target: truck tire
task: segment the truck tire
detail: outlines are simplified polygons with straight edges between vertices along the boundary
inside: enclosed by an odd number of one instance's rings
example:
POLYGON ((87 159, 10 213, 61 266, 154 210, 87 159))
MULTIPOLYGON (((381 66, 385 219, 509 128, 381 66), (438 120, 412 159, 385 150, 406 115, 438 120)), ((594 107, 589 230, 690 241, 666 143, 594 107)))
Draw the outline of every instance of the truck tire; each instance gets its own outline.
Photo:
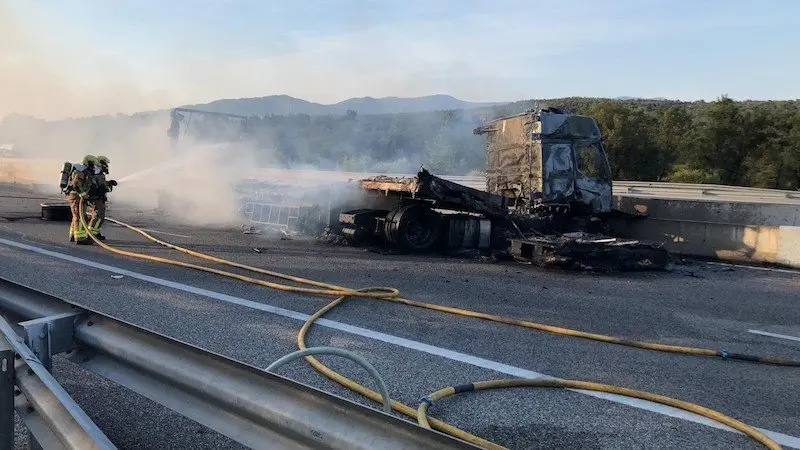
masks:
POLYGON ((418 204, 410 204, 392 211, 386 216, 385 235, 387 242, 391 245, 407 251, 421 253, 430 251, 438 244, 441 233, 441 218, 439 214, 426 206, 418 204))
POLYGON ((71 221, 72 215, 70 207, 68 204, 51 203, 41 203, 41 219, 48 221, 59 221, 63 222, 67 221, 71 221))

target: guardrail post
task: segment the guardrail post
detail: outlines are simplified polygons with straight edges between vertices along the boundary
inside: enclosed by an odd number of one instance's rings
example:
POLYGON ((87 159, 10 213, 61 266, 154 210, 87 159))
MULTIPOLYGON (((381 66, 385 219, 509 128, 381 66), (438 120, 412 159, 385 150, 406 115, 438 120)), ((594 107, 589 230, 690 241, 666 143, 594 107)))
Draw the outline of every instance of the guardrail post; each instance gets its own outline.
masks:
MULTIPOLYGON (((76 313, 64 313, 18 323, 25 332, 25 343, 31 349, 47 371, 52 373, 52 355, 69 351, 73 344, 74 319, 79 315, 76 313)), ((28 450, 43 450, 32 432, 28 430, 28 450)))
POLYGON ((28 445, 27 450, 44 450, 32 432, 28 431, 28 445))
POLYGON ((33 352, 48 372, 51 372, 51 359, 52 355, 70 351, 73 345, 73 341, 74 321, 80 314, 68 312, 64 313, 18 323, 25 330, 25 343, 33 352))
POLYGON ((14 361, 15 353, 12 346, 4 337, 0 336, 0 449, 14 449, 14 400, 15 368, 14 361))

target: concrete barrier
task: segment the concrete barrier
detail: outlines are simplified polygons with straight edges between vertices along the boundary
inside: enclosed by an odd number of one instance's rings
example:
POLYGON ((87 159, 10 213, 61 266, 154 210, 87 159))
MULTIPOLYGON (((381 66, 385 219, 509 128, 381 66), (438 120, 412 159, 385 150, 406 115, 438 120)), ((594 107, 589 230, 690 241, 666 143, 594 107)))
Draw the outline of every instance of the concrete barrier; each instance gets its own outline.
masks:
POLYGON ((635 211, 645 212, 651 217, 666 219, 736 224, 743 225, 796 226, 800 226, 800 201, 768 202, 749 202, 745 200, 701 200, 654 197, 642 197, 620 196, 615 195, 615 207, 622 211, 631 212, 635 211))
POLYGON ((787 267, 800 268, 800 205, 686 200, 647 198, 615 197, 616 207, 622 211, 647 213, 649 217, 644 220, 627 223, 616 223, 615 227, 624 235, 632 238, 662 242, 669 251, 675 254, 704 257, 732 261, 779 264, 787 267))

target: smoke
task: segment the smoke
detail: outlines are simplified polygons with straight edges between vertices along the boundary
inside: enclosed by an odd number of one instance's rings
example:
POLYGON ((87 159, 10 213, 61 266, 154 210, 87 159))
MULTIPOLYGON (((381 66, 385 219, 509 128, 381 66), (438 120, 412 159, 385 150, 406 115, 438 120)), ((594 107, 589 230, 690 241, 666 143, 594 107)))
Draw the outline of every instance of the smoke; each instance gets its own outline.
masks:
POLYGON ((174 147, 162 146, 162 152, 154 153, 149 151, 146 167, 132 172, 128 169, 134 165, 125 163, 114 166, 114 172, 123 175, 119 185, 112 194, 115 202, 147 209, 157 208, 162 219, 183 224, 203 226, 229 225, 241 222, 236 185, 249 177, 255 164, 255 155, 245 144, 204 144, 185 142, 174 147))
POLYGON ((110 211, 132 208, 158 214, 160 218, 170 222, 200 226, 237 224, 241 222, 236 186, 242 181, 254 177, 257 165, 270 162, 271 149, 258 148, 247 142, 202 143, 190 136, 182 136, 176 143, 167 137, 169 114, 152 114, 144 115, 105 117, 49 122, 21 117, 8 117, 0 125, 0 136, 14 144, 14 159, 0 158, 0 181, 40 185, 48 192, 56 191, 63 161, 77 163, 87 154, 107 156, 111 161, 109 179, 118 180, 119 184, 108 196, 110 211))

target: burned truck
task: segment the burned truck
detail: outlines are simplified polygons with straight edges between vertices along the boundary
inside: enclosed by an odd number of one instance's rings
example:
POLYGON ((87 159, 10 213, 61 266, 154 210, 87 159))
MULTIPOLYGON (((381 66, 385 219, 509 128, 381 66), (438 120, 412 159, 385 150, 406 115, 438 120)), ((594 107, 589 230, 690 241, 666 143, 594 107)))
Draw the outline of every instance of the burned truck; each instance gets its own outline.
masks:
POLYGON ((611 172, 599 129, 593 118, 548 108, 495 119, 475 129, 473 134, 486 136, 486 190, 478 190, 437 177, 423 169, 414 177, 372 177, 358 181, 361 196, 355 208, 344 210, 339 215, 339 232, 354 243, 377 239, 391 246, 414 252, 423 252, 446 249, 469 249, 505 253, 537 264, 588 267, 608 267, 617 269, 662 268, 667 265, 668 256, 662 245, 614 237, 610 219, 626 215, 613 209, 611 172))
POLYGON ((487 192, 513 199, 513 209, 532 215, 547 215, 562 214, 586 216, 611 212, 612 208, 612 184, 609 165, 602 143, 600 131, 596 123, 591 117, 564 113, 560 110, 546 109, 535 113, 529 112, 497 119, 474 129, 473 134, 486 136, 487 192))

